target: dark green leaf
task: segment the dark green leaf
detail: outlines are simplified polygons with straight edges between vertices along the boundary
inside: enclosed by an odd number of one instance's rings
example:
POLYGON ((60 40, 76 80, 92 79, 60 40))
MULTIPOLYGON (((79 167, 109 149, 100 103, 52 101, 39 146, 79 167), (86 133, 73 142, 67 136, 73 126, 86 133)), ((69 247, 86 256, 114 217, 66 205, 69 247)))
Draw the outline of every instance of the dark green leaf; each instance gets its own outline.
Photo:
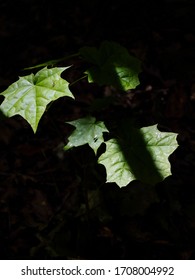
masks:
POLYGON ((79 50, 80 54, 84 59, 93 65, 85 72, 88 74, 88 82, 95 82, 101 85, 111 85, 121 90, 133 89, 139 84, 139 80, 138 76, 141 71, 141 64, 139 60, 128 53, 127 49, 123 47, 119 43, 104 41, 101 46, 99 50, 93 47, 84 47, 79 50))

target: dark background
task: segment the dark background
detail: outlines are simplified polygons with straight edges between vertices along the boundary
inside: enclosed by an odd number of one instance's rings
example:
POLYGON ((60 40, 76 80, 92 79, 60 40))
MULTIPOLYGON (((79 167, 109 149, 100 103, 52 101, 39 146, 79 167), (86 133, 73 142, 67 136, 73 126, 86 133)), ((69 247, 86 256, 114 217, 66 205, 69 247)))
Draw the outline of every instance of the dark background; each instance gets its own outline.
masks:
MULTIPOLYGON (((117 107, 117 112, 130 112, 140 125, 160 124, 164 130, 178 133, 179 148, 170 158, 172 170, 172 175, 163 182, 151 187, 137 181, 120 190, 115 184, 105 184, 105 173, 101 166, 97 165, 93 152, 86 147, 79 148, 64 154, 62 149, 71 130, 64 122, 86 114, 86 108, 95 97, 104 97, 110 89, 79 82, 73 89, 77 102, 64 99, 55 102, 41 120, 38 132, 34 135, 27 123, 18 116, 0 121, 0 258, 5 259, 30 258, 43 259, 65 258, 72 259, 195 259, 195 193, 194 189, 195 169, 195 113, 194 109, 195 91, 195 33, 193 28, 195 9, 194 1, 175 0, 153 1, 68 1, 58 0, 51 2, 42 0, 16 1, 0 1, 0 88, 1 92, 20 77, 29 74, 23 68, 78 52, 79 48, 87 45, 98 47, 103 40, 112 40, 121 44, 142 61, 143 67, 139 85, 136 90, 125 95, 121 99, 117 107)), ((116 109, 106 112, 117 119, 116 109)), ((70 80, 78 76, 75 68, 70 80)))

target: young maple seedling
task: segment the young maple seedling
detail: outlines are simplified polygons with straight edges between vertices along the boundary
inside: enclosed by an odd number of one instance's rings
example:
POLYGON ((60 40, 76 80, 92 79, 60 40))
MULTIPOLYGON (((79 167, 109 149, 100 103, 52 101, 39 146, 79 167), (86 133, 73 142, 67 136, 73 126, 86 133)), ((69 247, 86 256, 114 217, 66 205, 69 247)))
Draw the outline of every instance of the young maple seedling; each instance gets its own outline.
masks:
MULTIPOLYGON (((159 131, 156 124, 151 126, 143 127, 139 129, 132 126, 130 119, 123 121, 119 120, 118 125, 117 134, 109 130, 104 121, 99 121, 93 115, 67 122, 76 128, 68 138, 68 142, 64 149, 65 151, 69 149, 87 144, 91 147, 96 155, 98 150, 103 143, 105 144, 105 151, 100 154, 97 160, 99 164, 104 165, 106 170, 107 182, 114 182, 120 187, 127 186, 132 180, 139 180, 145 183, 154 184, 161 181, 171 174, 171 168, 169 160, 169 156, 178 146, 176 133, 159 131), (110 134, 115 137, 106 140, 104 139, 104 133, 110 134)), ((61 60, 53 60, 30 68, 45 67, 35 74, 21 77, 1 93, 5 98, 0 107, 0 109, 5 116, 10 117, 19 114, 30 124, 35 134, 36 133, 39 122, 49 103, 56 100, 61 97, 75 98, 69 88, 69 82, 61 77, 61 73, 67 69, 71 70, 71 66, 67 67, 58 67, 48 68, 48 66, 59 62, 61 60)), ((130 55, 126 48, 117 43, 106 41, 100 45, 99 49, 92 47, 84 47, 79 50, 78 54, 89 66, 85 73, 89 83, 95 83, 101 86, 108 85, 124 92, 130 89, 135 89, 139 84, 139 74, 141 71, 141 62, 135 57, 130 55)))

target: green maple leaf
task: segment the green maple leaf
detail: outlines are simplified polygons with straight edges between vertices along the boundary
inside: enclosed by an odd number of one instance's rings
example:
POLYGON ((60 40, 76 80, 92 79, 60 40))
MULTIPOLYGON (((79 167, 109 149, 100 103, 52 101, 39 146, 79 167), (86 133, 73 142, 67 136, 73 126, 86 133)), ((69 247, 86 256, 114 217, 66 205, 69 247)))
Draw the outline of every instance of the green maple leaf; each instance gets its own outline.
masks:
POLYGON ((68 122, 66 123, 68 123, 76 127, 76 128, 73 132, 68 138, 69 142, 68 143, 64 148, 66 150, 70 149, 70 148, 88 144, 94 151, 96 153, 100 145, 104 142, 103 133, 104 132, 108 132, 108 131, 103 122, 99 121, 98 121, 93 117, 86 117, 84 118, 78 119, 74 121, 68 122))
POLYGON ((8 87, 5 91, 0 94, 6 97, 0 107, 0 109, 5 116, 10 117, 16 115, 21 115, 31 126, 34 132, 36 132, 38 124, 42 116, 46 109, 46 106, 52 101, 64 96, 74 97, 68 87, 69 83, 65 80, 60 77, 60 74, 69 67, 63 67, 57 68, 58 67, 49 69, 44 68, 35 74, 31 74, 27 76, 19 77, 19 80, 14 83, 8 87))
POLYGON ((139 60, 128 53, 127 49, 123 47, 119 44, 114 42, 105 41, 101 45, 99 49, 92 47, 84 47, 79 50, 79 52, 83 58, 93 65, 85 72, 88 74, 88 82, 95 82, 101 85, 111 85, 121 90, 134 89, 139 84, 139 80, 138 76, 141 71, 141 64, 139 60))
POLYGON ((171 175, 171 171, 169 159, 170 154, 179 146, 176 140, 177 134, 168 132, 162 132, 157 129, 157 125, 147 127, 144 127, 140 129, 134 129, 130 127, 126 127, 126 131, 123 135, 122 140, 112 139, 106 142, 106 151, 98 158, 98 163, 102 164, 105 166, 107 174, 107 182, 115 182, 121 187, 125 186, 133 180, 139 180, 145 183, 154 184, 161 181, 168 176, 171 175))

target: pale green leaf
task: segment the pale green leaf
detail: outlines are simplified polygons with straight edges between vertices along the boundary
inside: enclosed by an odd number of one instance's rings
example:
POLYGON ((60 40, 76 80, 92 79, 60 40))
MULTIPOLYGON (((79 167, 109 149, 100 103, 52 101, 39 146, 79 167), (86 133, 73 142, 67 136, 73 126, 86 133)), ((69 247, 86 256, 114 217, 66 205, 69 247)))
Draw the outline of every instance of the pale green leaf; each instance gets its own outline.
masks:
POLYGON ((31 74, 27 76, 20 77, 18 81, 9 86, 5 91, 0 94, 6 97, 0 107, 0 110, 8 117, 16 115, 21 115, 31 126, 34 132, 36 132, 38 124, 42 116, 46 109, 46 106, 52 101, 64 96, 74 97, 69 89, 69 83, 65 80, 60 77, 62 72, 69 67, 63 67, 57 68, 58 67, 49 69, 45 68, 41 70, 35 74, 31 74))
POLYGON ((177 134, 168 132, 162 132, 158 130, 157 125, 145 127, 139 129, 135 129, 131 127, 126 127, 126 130, 119 140, 115 139, 112 139, 106 142, 106 151, 98 158, 98 163, 102 164, 105 166, 107 174, 107 182, 114 182, 121 187, 125 186, 133 180, 139 180, 145 183, 154 184, 161 181, 168 176, 171 175, 171 168, 169 160, 169 157, 178 146, 178 144, 176 140, 177 134))
POLYGON ((139 84, 139 80, 138 76, 141 71, 141 63, 136 57, 132 56, 128 53, 127 49, 123 47, 119 44, 114 42, 104 41, 101 45, 99 49, 92 47, 84 47, 79 50, 80 53, 83 58, 93 65, 85 72, 88 74, 88 81, 97 83, 100 85, 111 85, 119 89, 123 90, 134 89, 139 84))
POLYGON ((108 131, 103 122, 99 121, 98 121, 93 117, 87 117, 79 119, 69 122, 66 123, 68 123, 76 127, 76 128, 73 132, 69 137, 68 140, 69 140, 68 144, 63 149, 67 150, 73 147, 77 147, 83 145, 88 144, 94 151, 96 153, 100 145, 104 142, 103 133, 104 132, 108 132, 108 131))

